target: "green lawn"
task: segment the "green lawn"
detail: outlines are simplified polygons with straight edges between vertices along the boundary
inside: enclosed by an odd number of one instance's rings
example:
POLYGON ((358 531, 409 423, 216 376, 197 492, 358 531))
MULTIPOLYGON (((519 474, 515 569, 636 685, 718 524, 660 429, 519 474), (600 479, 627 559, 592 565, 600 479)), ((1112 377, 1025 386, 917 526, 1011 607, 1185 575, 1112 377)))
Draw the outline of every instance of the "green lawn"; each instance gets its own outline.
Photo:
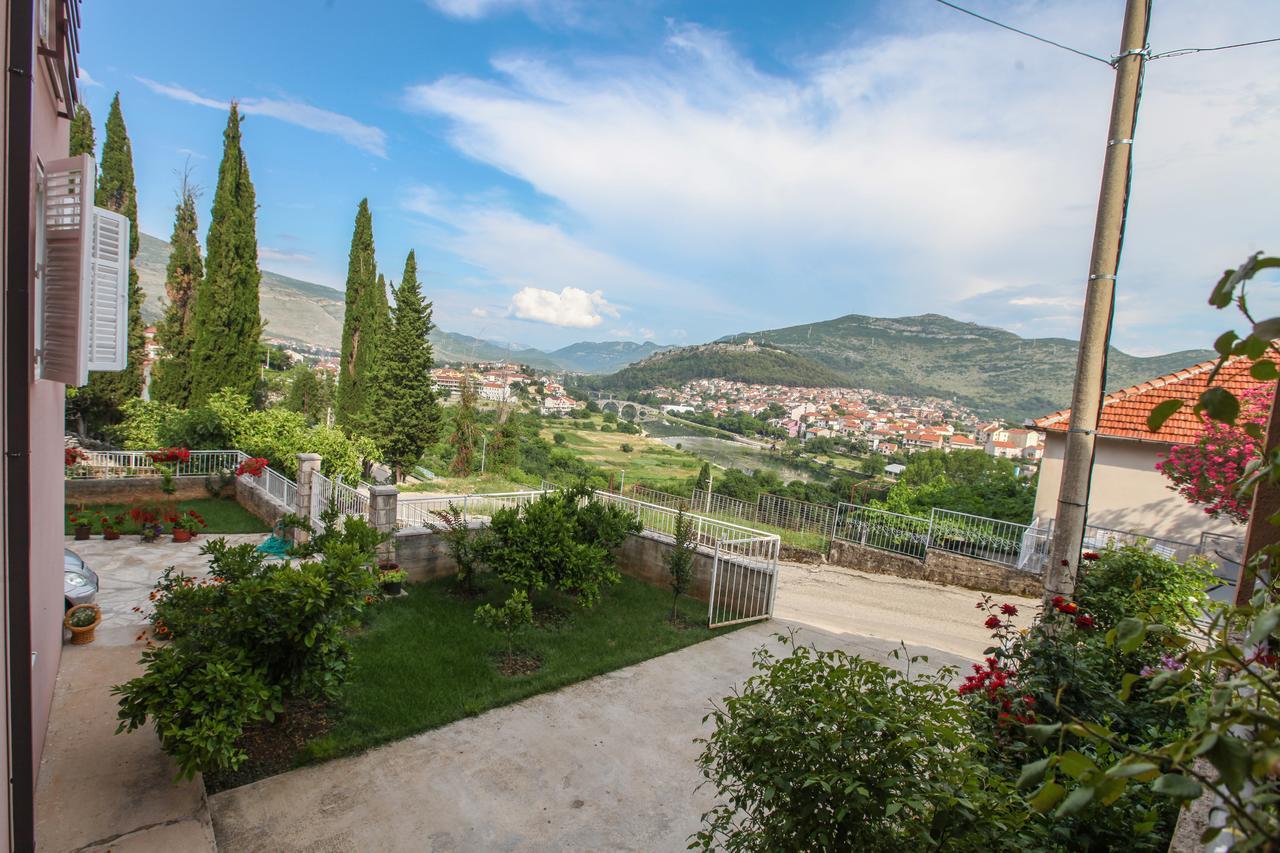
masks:
POLYGON ((485 600, 500 604, 508 590, 491 579, 488 592, 475 600, 454 595, 452 579, 408 586, 409 595, 379 605, 369 626, 355 638, 350 679, 336 708, 333 728, 305 746, 301 762, 326 759, 378 745, 676 650, 733 629, 707 630, 705 604, 682 598, 681 612, 691 627, 675 628, 668 621, 671 594, 625 576, 593 610, 577 609, 568 599, 553 595, 540 602, 564 611, 567 617, 555 624, 526 628, 516 647, 541 658, 541 668, 530 674, 511 677, 501 674, 494 663, 505 647, 503 638, 473 621, 476 607, 485 600))
MULTIPOLYGON (((269 527, 234 500, 219 498, 204 498, 178 501, 175 506, 180 513, 193 509, 207 520, 208 527, 199 532, 209 534, 256 533, 271 532, 269 527)), ((113 516, 124 513, 124 523, 117 528, 122 535, 139 533, 138 528, 128 516, 128 511, 133 505, 156 504, 160 502, 151 501, 128 505, 122 504, 86 505, 82 509, 72 504, 66 505, 66 513, 77 511, 93 520, 94 534, 102 532, 96 520, 99 515, 113 516)), ((65 535, 72 535, 74 531, 69 521, 64 518, 65 535)))
POLYGON ((703 461, 689 452, 677 450, 651 437, 621 433, 566 428, 564 424, 553 422, 542 430, 542 437, 552 441, 556 432, 564 435, 564 446, 581 458, 602 468, 606 474, 625 472, 626 483, 654 485, 677 479, 693 480, 700 468, 703 461), (624 444, 631 448, 630 452, 621 450, 624 444))

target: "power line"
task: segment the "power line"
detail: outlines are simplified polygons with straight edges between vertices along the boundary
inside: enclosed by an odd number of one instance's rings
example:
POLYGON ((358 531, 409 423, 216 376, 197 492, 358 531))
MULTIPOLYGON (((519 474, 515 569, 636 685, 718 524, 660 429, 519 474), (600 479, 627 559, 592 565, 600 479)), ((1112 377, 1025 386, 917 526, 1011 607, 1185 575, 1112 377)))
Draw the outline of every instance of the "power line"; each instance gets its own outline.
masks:
POLYGON ((940 4, 988 23, 1038 41, 1102 63, 1112 67, 1112 61, 1103 58, 1025 31, 969 10, 946 0, 935 0, 940 4))
POLYGON ((1261 40, 1204 48, 1185 48, 1167 51, 1149 56, 1150 60, 1175 57, 1204 52, 1211 52, 1271 43, 1280 42, 1280 36, 1261 40))

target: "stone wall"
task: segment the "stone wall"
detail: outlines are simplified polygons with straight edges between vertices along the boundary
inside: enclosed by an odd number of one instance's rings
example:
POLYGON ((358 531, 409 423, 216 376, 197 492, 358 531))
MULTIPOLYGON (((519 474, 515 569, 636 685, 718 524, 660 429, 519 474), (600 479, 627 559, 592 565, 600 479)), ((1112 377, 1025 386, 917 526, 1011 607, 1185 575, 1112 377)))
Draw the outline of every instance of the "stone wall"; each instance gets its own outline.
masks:
MULTIPOLYGON (((408 528, 395 534, 395 560, 407 574, 409 581, 416 582, 451 576, 457 572, 456 564, 450 555, 444 538, 425 528, 408 528)), ((669 589, 669 578, 666 565, 666 556, 674 547, 669 540, 647 533, 628 535, 618 553, 618 567, 621 572, 658 588, 669 589)), ((687 593, 690 597, 706 602, 709 597, 713 556, 698 550, 694 555, 693 580, 687 593)))
POLYGON ((293 512, 293 508, 277 500, 262 489, 248 483, 245 478, 237 478, 234 487, 234 491, 237 502, 248 511, 268 525, 274 527, 275 523, 286 514, 293 512))
MULTIPOLYGON (((206 480, 202 477, 174 478, 176 490, 173 495, 166 495, 161 488, 161 479, 157 477, 98 479, 70 479, 65 481, 65 500, 67 504, 75 505, 128 504, 134 502, 171 499, 186 500, 210 497, 204 485, 206 480)), ((229 488, 224 494, 231 493, 229 488)))
POLYGON ((873 573, 901 576, 963 587, 981 591, 1038 598, 1041 593, 1043 581, 1039 575, 1022 572, 998 564, 937 549, 929 549, 924 560, 835 539, 827 556, 830 563, 873 573))

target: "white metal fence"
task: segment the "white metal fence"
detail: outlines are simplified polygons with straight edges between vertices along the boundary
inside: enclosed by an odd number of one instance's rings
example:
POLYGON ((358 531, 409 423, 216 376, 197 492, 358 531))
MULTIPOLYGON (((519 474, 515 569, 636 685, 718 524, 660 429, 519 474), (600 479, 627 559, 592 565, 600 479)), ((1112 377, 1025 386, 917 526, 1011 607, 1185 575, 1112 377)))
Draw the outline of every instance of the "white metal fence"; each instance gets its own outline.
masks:
POLYGON ((342 517, 353 516, 368 518, 369 496, 337 480, 333 480, 317 472, 312 474, 311 491, 311 515, 314 522, 319 522, 322 514, 332 502, 336 507, 342 517))
MULTIPOLYGON (((164 450, 152 451, 106 451, 81 449, 82 457, 73 465, 66 468, 67 479, 127 478, 161 477, 161 469, 153 458, 153 454, 163 454, 164 450)), ((176 477, 201 477, 225 471, 233 471, 247 456, 240 451, 230 450, 217 450, 201 451, 190 451, 187 461, 161 462, 176 477)))
POLYGON ((839 540, 923 559, 929 545, 929 519, 895 513, 859 505, 840 503, 834 538, 839 540))
POLYGON ((418 496, 408 492, 397 495, 397 526, 401 528, 410 527, 427 527, 439 523, 440 519, 434 513, 447 510, 451 505, 461 512, 463 521, 467 523, 480 520, 487 521, 499 509, 519 507, 543 496, 548 490, 529 490, 500 493, 439 496, 418 496))

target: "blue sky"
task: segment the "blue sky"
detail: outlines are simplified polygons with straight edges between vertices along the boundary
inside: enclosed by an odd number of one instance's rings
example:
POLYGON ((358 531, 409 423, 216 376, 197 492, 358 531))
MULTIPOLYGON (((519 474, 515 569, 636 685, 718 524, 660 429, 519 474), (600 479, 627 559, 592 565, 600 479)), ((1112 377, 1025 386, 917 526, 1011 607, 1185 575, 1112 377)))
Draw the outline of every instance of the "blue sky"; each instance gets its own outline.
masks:
MULTIPOLYGON (((618 338, 689 344, 731 333, 860 313, 893 316, 934 311, 1035 336, 1077 336, 1112 80, 1108 67, 1001 31, 927 0, 884 2, 485 0, 173 3, 90 0, 83 6, 83 92, 100 134, 111 94, 119 89, 134 149, 142 230, 168 238, 179 173, 187 162, 204 194, 201 228, 207 223, 228 99, 239 98, 248 116, 243 133, 260 206, 258 230, 262 267, 341 288, 354 211, 361 196, 371 199, 380 267, 397 280, 407 251, 415 247, 437 323, 445 329, 544 347, 618 338)), ((1230 320, 1204 306, 1209 286, 1222 269, 1258 249, 1277 249, 1275 140, 1280 136, 1280 45, 1154 61, 1149 67, 1138 134, 1134 193, 1113 339, 1130 352, 1151 353, 1206 345, 1230 320)), ((1151 41, 1155 51, 1280 35, 1280 4, 1259 0, 1164 0, 1156 5, 1151 41)), ((1104 57, 1116 51, 1122 0, 972 0, 975 9, 1104 57)))

